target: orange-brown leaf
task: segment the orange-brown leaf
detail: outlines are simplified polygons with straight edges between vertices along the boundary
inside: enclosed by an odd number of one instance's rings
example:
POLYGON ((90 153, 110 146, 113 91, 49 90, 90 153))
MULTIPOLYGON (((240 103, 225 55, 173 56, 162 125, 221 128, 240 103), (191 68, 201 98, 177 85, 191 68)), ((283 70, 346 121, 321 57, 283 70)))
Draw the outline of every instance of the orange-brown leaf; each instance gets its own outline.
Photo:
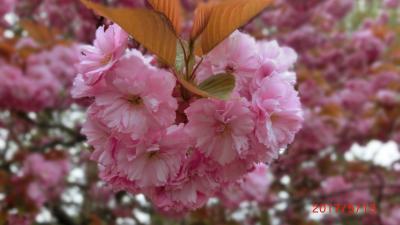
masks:
POLYGON ((36 41, 42 44, 49 44, 54 42, 58 33, 58 32, 53 29, 51 29, 39 23, 29 20, 25 19, 27 20, 22 20, 20 23, 23 29, 27 31, 30 37, 31 37, 36 41))
POLYGON ((194 15, 193 28, 192 26, 191 36, 192 40, 195 40, 203 31, 207 25, 210 17, 211 16, 212 8, 215 7, 216 3, 215 2, 211 2, 205 3, 201 2, 196 9, 194 15))
POLYGON ((8 58, 14 53, 15 49, 14 44, 16 43, 12 43, 9 41, 0 41, 0 56, 8 58))
POLYGON ((201 37, 201 45, 203 53, 206 54, 226 38, 233 32, 238 28, 242 26, 258 14, 269 5, 272 3, 272 0, 231 0, 229 1, 223 1, 212 8, 210 17, 207 24, 201 37))
POLYGON ((81 0, 88 8, 92 9, 98 14, 107 18, 121 26, 126 31, 137 41, 149 50, 155 54, 162 60, 169 65, 173 66, 175 62, 177 38, 174 31, 173 31, 168 23, 163 16, 158 13, 145 9, 118 8, 108 7, 101 4, 94 3, 88 0, 81 0))
POLYGON ((174 28, 175 32, 178 34, 180 33, 181 23, 182 20, 181 15, 181 8, 180 1, 178 0, 148 0, 149 4, 150 3, 154 10, 159 12, 166 16, 171 23, 174 28))

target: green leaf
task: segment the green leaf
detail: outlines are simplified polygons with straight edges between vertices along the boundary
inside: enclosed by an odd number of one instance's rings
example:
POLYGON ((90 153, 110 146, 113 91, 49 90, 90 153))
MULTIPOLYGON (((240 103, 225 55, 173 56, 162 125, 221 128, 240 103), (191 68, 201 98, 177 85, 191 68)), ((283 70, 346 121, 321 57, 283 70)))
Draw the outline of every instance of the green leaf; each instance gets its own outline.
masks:
POLYGON ((195 56, 193 53, 189 55, 188 68, 188 75, 190 76, 192 74, 194 67, 196 64, 195 56))
POLYGON ((188 46, 186 42, 187 41, 182 40, 180 44, 178 40, 176 52, 175 67, 178 72, 183 72, 183 71, 185 67, 185 51, 188 52, 188 46), (182 46, 181 44, 182 42, 182 46))
POLYGON ((196 62, 195 60, 195 56, 194 54, 190 54, 190 48, 188 43, 184 40, 178 40, 176 54, 175 67, 177 72, 184 73, 185 71, 186 77, 184 77, 188 79, 188 77, 192 72, 196 62), (188 68, 186 68, 186 61, 188 61, 188 68), (184 57, 189 57, 189 59, 188 59, 184 57))
POLYGON ((209 78, 201 83, 200 82, 199 89, 209 94, 210 96, 225 100, 229 99, 230 95, 233 90, 235 86, 235 78, 232 74, 226 73, 222 73, 220 74, 214 75, 209 78))

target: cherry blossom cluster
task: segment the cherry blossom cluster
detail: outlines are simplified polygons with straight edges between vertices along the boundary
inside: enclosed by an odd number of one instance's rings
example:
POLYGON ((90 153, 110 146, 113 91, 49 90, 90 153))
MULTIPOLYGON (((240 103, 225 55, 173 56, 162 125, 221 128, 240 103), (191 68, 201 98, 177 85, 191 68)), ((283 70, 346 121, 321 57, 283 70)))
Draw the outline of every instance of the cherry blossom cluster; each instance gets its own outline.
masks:
POLYGON ((92 25, 97 23, 97 19, 91 12, 81 5, 79 0, 43 0, 21 1, 15 1, 14 8, 12 11, 15 15, 22 19, 30 18, 40 23, 47 27, 55 28, 64 34, 72 35, 76 41, 88 41, 93 37, 94 29, 92 25))
POLYGON ((153 65, 153 57, 144 55, 135 49, 127 49, 128 36, 118 25, 112 25, 107 28, 101 26, 97 31, 93 45, 82 47, 79 68, 80 74, 76 77, 72 93, 75 98, 89 98, 93 100, 88 110, 88 118, 82 130, 94 148, 91 158, 99 163, 102 179, 117 189, 127 190, 133 193, 145 193, 160 210, 170 214, 183 212, 200 207, 223 186, 233 183, 255 168, 256 163, 270 162, 278 156, 278 151, 291 143, 303 120, 301 106, 294 84, 296 83, 295 73, 289 71, 296 60, 296 53, 289 48, 281 47, 275 42, 257 41, 247 34, 236 32, 205 57, 196 74, 197 83, 221 72, 231 72, 236 78, 236 85, 231 97, 227 100, 199 98, 193 97, 189 100, 184 100, 181 96, 174 74, 153 65))
POLYGON ((58 45, 50 50, 32 54, 26 59, 25 67, 18 66, 18 56, 16 56, 15 62, 10 63, 5 61, 0 61, 0 108, 11 109, 22 111, 39 111, 48 108, 62 108, 67 106, 73 101, 69 95, 69 90, 72 85, 73 80, 76 74, 76 70, 73 65, 77 62, 79 52, 75 46, 66 46, 58 45))
POLYGON ((352 0, 327 0, 323 1, 315 0, 277 0, 276 3, 279 7, 275 10, 271 12, 265 13, 262 18, 266 24, 278 26, 280 28, 287 28, 291 29, 295 28, 299 28, 304 25, 310 26, 312 21, 317 18, 323 18, 324 22, 320 24, 326 28, 330 28, 336 25, 337 21, 345 17, 352 9, 356 2, 352 0))
MULTIPOLYGON (((141 210, 149 216, 149 224, 162 224, 164 219, 151 204, 142 204, 141 199, 122 190, 135 194, 142 193, 162 212, 175 215, 200 207, 211 197, 219 199, 218 204, 208 204, 203 208, 179 219, 182 224, 322 224, 327 225, 359 223, 365 225, 400 225, 399 188, 399 163, 387 148, 400 143, 400 107, 399 0, 275 0, 274 5, 244 27, 243 31, 257 38, 258 42, 247 34, 236 32, 204 58, 196 58, 196 64, 202 62, 191 80, 196 85, 219 73, 230 73, 236 77, 236 87, 229 100, 203 99, 183 88, 171 72, 161 68, 154 57, 129 48, 144 49, 120 29, 84 7, 79 0, 2 0, 0 6, 0 59, 0 191, 2 195, 0 217, 7 224, 98 224, 129 223, 141 210), (379 207, 379 211, 350 216, 340 213, 327 213, 317 220, 308 216, 310 203, 337 203, 343 206, 370 203, 379 207), (295 139, 275 161, 278 150, 290 142, 298 124, 296 113, 284 111, 293 103, 277 100, 279 96, 288 100, 294 84, 298 90, 303 109, 304 122, 295 139), (82 124, 76 120, 82 108, 70 105, 69 88, 78 71, 73 66, 77 61, 80 75, 75 79, 74 97, 89 108, 87 121, 82 129, 94 151, 85 151, 87 141, 79 133, 82 124), (363 146, 373 140, 373 145, 388 141, 371 160, 351 156, 354 144, 363 146), (81 49, 64 46, 65 42, 92 42, 96 29, 102 23, 109 29, 100 28, 94 43, 81 49), (82 202, 72 204, 65 195, 71 190, 82 193, 82 202), (52 37, 45 41, 34 33, 42 29, 50 31, 52 37), (378 165, 382 153, 393 161, 391 165, 378 165), (64 179, 70 167, 78 174, 79 179, 64 179), (98 172, 88 160, 90 156, 99 165, 102 182, 97 179, 98 172), (30 20, 38 26, 33 31, 19 22, 30 20), (61 158, 48 155, 55 149, 64 154, 61 158), (292 70, 296 60, 296 77, 292 70)), ((110 6, 151 8, 147 0, 90 0, 110 6)), ((197 4, 213 0, 181 0, 185 18, 192 18, 197 4)), ((181 36, 189 40, 193 21, 183 21, 181 36)))
MULTIPOLYGON (((326 27, 323 19, 326 12, 318 9, 332 1, 327 1, 307 10, 299 10, 305 13, 313 14, 308 21, 291 28, 288 32, 287 26, 279 27, 287 32, 275 38, 294 48, 300 55, 300 62, 301 66, 299 75, 302 80, 299 85, 299 90, 302 102, 305 107, 305 123, 302 130, 297 136, 296 140, 291 146, 293 150, 290 161, 301 162, 305 160, 303 153, 315 153, 327 147, 334 146, 339 151, 346 152, 354 142, 365 143, 372 139, 389 140, 399 141, 399 127, 397 122, 393 122, 392 110, 397 107, 400 102, 399 90, 397 85, 400 81, 399 73, 394 68, 384 67, 386 55, 394 43, 395 35, 389 28, 391 21, 390 16, 386 11, 382 11, 375 19, 368 18, 361 22, 351 34, 336 31, 334 27, 326 27)), ((350 6, 353 1, 347 1, 350 6)))
POLYGON ((400 6, 400 1, 398 0, 384 0, 384 3, 386 7, 391 8, 395 8, 400 6))
MULTIPOLYGON (((371 163, 358 160, 351 162, 343 156, 356 143, 363 145, 373 140, 400 142, 400 130, 398 109, 400 102, 398 55, 394 54, 394 49, 398 49, 395 28, 398 22, 398 1, 353 1, 349 0, 303 1, 284 0, 274 13, 266 13, 263 18, 266 25, 272 27, 274 38, 295 49, 299 56, 297 71, 299 83, 299 91, 304 109, 305 123, 288 150, 270 169, 278 180, 287 175, 291 178, 289 192, 295 189, 304 196, 323 196, 318 201, 346 203, 363 202, 376 202, 376 186, 381 178, 387 187, 382 190, 387 199, 381 201, 382 215, 371 215, 359 220, 364 224, 390 224, 399 223, 399 214, 395 207, 398 202, 391 203, 392 196, 398 194, 398 181, 387 177, 398 175, 395 162, 390 168, 385 168, 385 177, 377 177, 375 170, 383 171, 382 167, 369 170, 360 165, 371 163), (371 12, 363 9, 359 2, 369 4, 368 9, 373 8, 377 11, 371 12), (353 18, 362 13, 372 13, 360 20, 353 18), (340 25, 338 21, 346 23, 346 30, 340 25), (370 6, 378 3, 382 8, 370 6)), ((299 223, 295 214, 299 214, 294 203, 289 205, 281 217, 285 224, 299 223)), ((325 216, 321 224, 338 224, 340 216, 325 216)), ((250 23, 249 29, 254 29, 250 23)), ((280 185, 278 181, 274 183, 280 185)))
POLYGON ((26 157, 20 175, 14 178, 15 185, 18 185, 19 182, 28 182, 28 183, 25 195, 39 208, 49 201, 54 200, 56 197, 57 199, 64 189, 64 179, 69 171, 70 165, 67 159, 47 159, 41 154, 36 153, 32 153, 26 157))

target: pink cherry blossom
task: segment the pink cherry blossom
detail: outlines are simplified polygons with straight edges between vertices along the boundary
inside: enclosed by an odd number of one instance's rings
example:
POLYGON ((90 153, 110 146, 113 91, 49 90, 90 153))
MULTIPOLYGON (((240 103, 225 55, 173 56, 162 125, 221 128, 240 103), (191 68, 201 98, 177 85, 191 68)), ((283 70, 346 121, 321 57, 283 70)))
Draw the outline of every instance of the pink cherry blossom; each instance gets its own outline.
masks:
POLYGON ((391 209, 387 216, 382 216, 382 221, 384 225, 397 225, 400 221, 400 208, 398 207, 394 207, 396 208, 391 209))
POLYGON ((167 185, 163 187, 153 189, 147 192, 152 200, 161 211, 169 215, 173 215, 185 213, 186 211, 196 209, 204 205, 209 198, 213 196, 219 186, 212 176, 215 170, 215 166, 213 166, 210 160, 198 151, 194 151, 182 166, 176 177, 167 185))
POLYGON ((289 4, 297 10, 302 11, 306 11, 310 9, 312 9, 316 6, 321 3, 321 1, 315 0, 286 0, 288 4, 289 4))
POLYGON ((98 167, 99 171, 99 177, 105 182, 109 185, 110 185, 113 191, 121 191, 121 190, 130 192, 131 193, 138 193, 140 190, 137 186, 135 182, 128 179, 125 174, 124 174, 116 169, 116 165, 114 164, 110 166, 104 166, 100 164, 99 165, 98 167))
POLYGON ((207 155, 222 165, 229 163, 238 158, 244 157, 249 149, 251 151, 249 137, 254 129, 254 117, 249 108, 248 102, 243 99, 238 99, 227 101, 201 99, 192 103, 186 111, 189 121, 187 125, 187 128, 189 135, 196 139, 196 146, 207 155))
POLYGON ((274 65, 275 71, 279 72, 283 72, 288 70, 292 68, 297 60, 297 55, 295 51, 291 48, 287 47, 283 47, 279 45, 277 41, 261 41, 256 43, 259 51, 259 56, 260 64, 270 63, 274 65))
POLYGON ((90 189, 89 194, 91 198, 99 204, 106 204, 112 199, 113 195, 114 194, 112 189, 111 186, 108 185, 102 182, 97 182, 99 183, 93 183, 90 187, 90 189))
POLYGON ((77 61, 77 50, 75 46, 61 47, 59 46, 52 49, 39 52, 40 53, 32 54, 27 58, 27 66, 22 70, 10 64, 4 62, 0 62, 0 69, 2 76, 0 76, 0 108, 16 109, 22 111, 39 111, 45 109, 58 107, 62 108, 68 106, 72 103, 72 99, 66 94, 71 87, 73 78, 76 74, 76 71, 72 65, 77 61))
POLYGON ((296 76, 295 72, 289 70, 294 67, 294 64, 297 60, 297 55, 292 48, 285 47, 281 46, 275 41, 261 41, 257 43, 259 54, 259 66, 250 84, 250 91, 251 93, 257 90, 261 85, 264 78, 270 76, 274 74, 278 74, 281 78, 288 81, 291 85, 295 85, 296 81, 296 76))
POLYGON ((93 146, 95 150, 91 155, 91 159, 95 160, 99 163, 105 166, 110 165, 114 162, 115 158, 115 153, 118 141, 115 137, 113 137, 107 128, 103 125, 102 125, 100 121, 97 121, 93 118, 89 118, 83 125, 81 132, 87 137, 89 144, 93 146))
POLYGON ((231 208, 235 208, 239 206, 240 203, 246 201, 255 201, 261 203, 266 199, 269 187, 271 183, 272 177, 268 173, 268 168, 265 164, 261 163, 256 165, 252 171, 248 173, 241 179, 231 184, 225 189, 220 190, 218 195, 222 200, 225 205, 231 208))
POLYGON ((342 101, 342 104, 349 110, 351 110, 355 112, 362 110, 364 103, 367 101, 369 94, 372 90, 371 89, 371 84, 367 81, 363 79, 349 79, 346 83, 344 87, 338 94, 342 101))
POLYGON ((312 152, 316 152, 329 146, 338 143, 337 133, 339 132, 341 127, 343 127, 341 123, 343 121, 338 121, 326 116, 319 116, 315 115, 316 113, 309 110, 304 110, 304 120, 311 122, 304 123, 302 128, 296 136, 296 141, 292 144, 291 149, 295 149, 292 151, 301 152, 299 151, 312 152))
POLYGON ((376 97, 378 101, 382 104, 389 106, 393 106, 400 102, 400 94, 394 91, 390 90, 381 90, 377 93, 376 97))
POLYGON ((70 87, 72 83, 73 79, 76 75, 76 68, 72 65, 76 64, 79 56, 79 50, 77 45, 74 44, 70 46, 56 46, 49 51, 43 51, 38 54, 31 55, 27 60, 30 67, 42 66, 46 67, 59 82, 63 85, 70 87))
MULTIPOLYGON (((263 48, 263 55, 259 53, 255 39, 237 31, 207 55, 196 76, 198 82, 220 72, 229 72, 234 74, 238 83, 234 92, 229 100, 208 99, 193 97, 187 100, 180 97, 180 89, 174 76, 170 73, 154 66, 154 57, 145 55, 137 50, 127 50, 106 69, 106 74, 93 83, 86 82, 85 74, 79 74, 75 79, 72 94, 77 98, 91 98, 91 104, 87 112, 88 118, 82 129, 82 133, 88 138, 88 143, 95 148, 90 158, 98 163, 100 178, 116 190, 123 190, 133 193, 143 193, 153 202, 159 211, 169 215, 179 215, 203 206, 223 186, 227 186, 240 180, 249 172, 253 171, 256 163, 270 162, 277 156, 278 148, 290 143, 298 130, 302 121, 300 103, 294 88, 296 81, 295 74, 289 71, 297 57, 289 48, 281 47, 276 43, 266 44, 263 48), (262 130, 267 122, 269 126, 267 131, 262 130)), ((249 175, 247 183, 239 187, 246 190, 252 185, 260 185, 260 189, 247 190, 249 198, 260 200, 265 197, 264 188, 267 184, 249 175)))
POLYGON ((47 202, 48 198, 48 194, 46 188, 42 187, 40 183, 36 182, 33 182, 29 184, 27 188, 27 192, 30 199, 35 203, 37 207, 41 207, 42 206, 47 202))
POLYGON ((95 96, 97 94, 102 92, 102 91, 107 89, 107 86, 105 80, 102 80, 93 85, 87 85, 85 82, 82 74, 78 74, 73 81, 73 85, 71 89, 71 96, 76 99, 91 98, 95 96))
POLYGON ((398 0, 384 0, 384 5, 389 8, 395 8, 399 6, 400 5, 400 1, 398 0))
POLYGON ((31 225, 33 221, 33 217, 32 219, 31 216, 27 215, 9 214, 7 217, 7 222, 8 224, 19 225, 31 225))
POLYGON ((337 203, 355 203, 353 202, 362 203, 367 203, 372 202, 371 196, 370 195, 367 189, 356 190, 352 190, 350 189, 355 188, 341 176, 333 176, 335 177, 330 177, 325 180, 321 183, 321 191, 324 193, 329 195, 329 194, 333 196, 331 200, 337 203), (343 191, 343 194, 339 193, 343 191))
POLYGON ((52 186, 57 185, 60 181, 62 179, 63 175, 67 173, 69 168, 69 164, 67 161, 59 160, 48 160, 44 159, 42 155, 36 154, 30 154, 24 163, 24 169, 23 167, 24 174, 32 174, 42 181, 47 185, 52 186))
POLYGON ((141 188, 162 186, 175 177, 179 170, 185 156, 186 151, 189 149, 189 142, 184 130, 183 124, 170 127, 168 129, 153 133, 136 145, 136 151, 134 155, 126 157, 128 155, 123 150, 119 149, 117 154, 121 155, 117 163, 117 168, 127 176, 129 180, 133 181, 141 188))
POLYGON ((370 30, 361 30, 353 34, 352 38, 354 43, 355 48, 358 48, 364 50, 359 53, 364 55, 365 60, 368 64, 372 63, 378 59, 380 55, 384 52, 385 48, 385 44, 382 40, 375 36, 375 34, 370 30))
POLYGON ((46 202, 60 194, 63 189, 63 179, 67 174, 69 170, 69 162, 65 160, 46 160, 42 155, 38 154, 30 154, 24 162, 22 170, 22 176, 27 177, 33 178, 32 182, 28 183, 27 194, 31 200, 33 200, 38 207, 42 206, 46 202))
POLYGON ((300 130, 303 119, 301 105, 298 95, 293 86, 288 83, 287 81, 276 75, 274 76, 270 76, 264 79, 259 89, 254 93, 252 101, 252 107, 257 116, 256 127, 255 133, 259 142, 272 149, 278 149, 284 147, 292 142, 296 133, 300 130))
POLYGON ((114 0, 115 4, 119 6, 120 4, 120 6, 137 7, 144 7, 145 5, 145 1, 143 0, 114 0))
MULTIPOLYGON (((33 91, 28 84, 28 83, 24 77, 22 71, 18 68, 13 66, 5 65, 0 65, 0 72, 3 76, 0 76, 0 106, 3 108, 12 107, 13 105, 17 105, 21 102, 33 95, 33 91), (18 90, 18 92, 15 91, 18 90)), ((21 103, 21 107, 24 106, 24 108, 31 108, 31 107, 21 103)))
POLYGON ((172 92, 176 81, 172 74, 154 67, 145 62, 143 57, 140 57, 135 54, 130 54, 119 61, 110 78, 108 89, 96 95, 95 102, 99 109, 97 113, 99 118, 110 128, 120 132, 131 133, 133 138, 138 138, 144 135, 148 130, 169 126, 175 121, 177 105, 176 99, 172 97, 172 92))
POLYGON ((354 1, 350 0, 328 0, 323 6, 328 14, 330 14, 335 20, 340 19, 347 15, 352 9, 354 5, 354 1))
POLYGON ((241 91, 248 82, 251 76, 253 76, 255 72, 259 67, 257 55, 257 47, 255 39, 249 35, 238 31, 235 31, 234 33, 221 43, 209 53, 205 57, 196 75, 197 82, 201 82, 213 75, 221 73, 232 73, 236 78, 236 91, 241 91))
POLYGON ((268 176, 268 168, 265 164, 261 163, 262 164, 257 164, 254 169, 254 170, 245 175, 242 181, 241 182, 241 186, 243 190, 247 193, 250 198, 255 200, 258 201, 263 201, 266 197, 268 190, 269 186, 271 183, 272 177, 268 176))
POLYGON ((92 85, 96 83, 117 61, 123 54, 127 46, 128 36, 126 32, 122 30, 119 26, 114 24, 115 25, 111 25, 107 28, 104 26, 99 27, 96 32, 96 38, 93 43, 93 46, 89 45, 82 46, 82 52, 80 56, 80 64, 78 65, 79 71, 83 76, 87 84, 92 85))
POLYGON ((16 0, 3 0, 0 6, 0 20, 2 20, 2 18, 5 14, 10 13, 13 9, 16 3, 16 0))

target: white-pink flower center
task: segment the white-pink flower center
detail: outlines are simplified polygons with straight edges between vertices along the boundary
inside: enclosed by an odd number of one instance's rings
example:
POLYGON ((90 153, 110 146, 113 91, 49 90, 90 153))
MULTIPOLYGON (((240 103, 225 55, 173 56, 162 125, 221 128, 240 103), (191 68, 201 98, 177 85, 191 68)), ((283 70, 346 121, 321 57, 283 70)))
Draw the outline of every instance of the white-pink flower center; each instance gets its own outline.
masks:
POLYGON ((160 146, 156 144, 157 145, 153 145, 147 149, 147 156, 150 160, 151 159, 157 156, 160 150, 160 146))
POLYGON ((143 104, 143 99, 139 96, 132 96, 127 99, 131 104, 138 106, 143 104))
POLYGON ((101 65, 107 65, 112 59, 112 54, 106 54, 108 55, 104 55, 106 56, 100 61, 101 65))
POLYGON ((215 131, 220 134, 222 134, 229 133, 231 129, 229 124, 228 124, 221 122, 217 124, 215 128, 215 131))
POLYGON ((225 67, 225 71, 228 73, 234 73, 235 71, 235 67, 232 65, 228 65, 225 67))

